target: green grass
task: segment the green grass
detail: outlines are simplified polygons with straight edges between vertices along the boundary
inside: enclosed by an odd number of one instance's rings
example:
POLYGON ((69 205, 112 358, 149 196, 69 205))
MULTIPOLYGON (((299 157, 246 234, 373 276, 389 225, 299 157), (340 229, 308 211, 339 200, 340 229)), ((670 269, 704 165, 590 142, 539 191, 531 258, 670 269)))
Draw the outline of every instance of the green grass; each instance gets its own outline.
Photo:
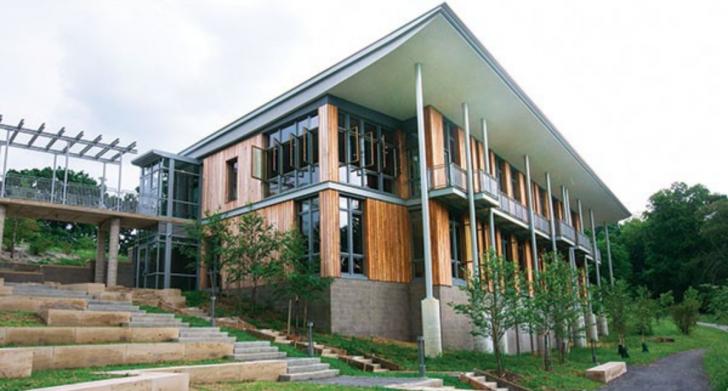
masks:
POLYGON ((0 327, 42 327, 46 326, 38 315, 33 312, 17 311, 0 311, 0 327))
POLYGON ((246 383, 222 383, 211 385, 201 385, 195 386, 191 389, 198 391, 266 391, 270 390, 283 391, 322 391, 355 390, 378 390, 378 388, 346 387, 335 385, 323 385, 307 383, 300 383, 296 382, 292 383, 262 382, 250 382, 246 383))
MULTIPOLYGON (((665 321, 655 326, 655 335, 675 338, 675 343, 660 343, 648 341, 650 352, 645 354, 640 351, 640 339, 636 336, 627 337, 627 345, 630 349, 631 358, 626 361, 630 364, 646 364, 677 352, 698 348, 706 348, 705 367, 714 389, 721 390, 728 388, 728 343, 728 334, 722 331, 699 327, 689 336, 683 336, 671 322, 665 321)), ((592 366, 590 349, 574 349, 563 364, 558 363, 555 356, 553 363, 554 369, 548 373, 543 370, 542 358, 529 354, 504 357, 506 368, 520 377, 519 383, 534 390, 549 389, 597 389, 601 385, 583 377, 584 370, 592 366)), ((333 335, 317 334, 316 340, 324 344, 343 348, 354 354, 373 353, 389 359, 410 370, 417 370, 417 353, 415 347, 410 344, 385 343, 370 339, 345 337, 333 335)), ((474 369, 495 369, 494 355, 467 351, 446 352, 442 357, 427 360, 427 371, 468 371, 474 369)), ((599 362, 616 361, 623 361, 616 352, 615 335, 602 342, 596 351, 599 362)))
POLYGON ((105 371, 123 370, 134 369, 162 367, 184 365, 201 365, 228 362, 229 360, 217 359, 219 360, 183 361, 165 362, 152 364, 120 365, 101 367, 73 369, 49 370, 34 371, 30 377, 18 379, 3 379, 0 383, 0 391, 11 391, 31 389, 83 382, 107 379, 115 376, 99 373, 105 371))

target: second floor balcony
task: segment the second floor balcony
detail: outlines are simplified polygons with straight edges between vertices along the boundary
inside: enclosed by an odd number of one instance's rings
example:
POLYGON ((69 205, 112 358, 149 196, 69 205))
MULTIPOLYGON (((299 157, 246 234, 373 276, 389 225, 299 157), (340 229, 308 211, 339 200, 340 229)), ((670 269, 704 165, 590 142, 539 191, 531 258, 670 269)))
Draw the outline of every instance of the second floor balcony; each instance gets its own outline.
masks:
POLYGON ((528 211, 527 207, 522 204, 514 199, 510 197, 501 191, 499 199, 500 202, 499 209, 511 218, 522 224, 528 225, 529 222, 528 211))
POLYGON ((590 254, 592 253, 593 247, 592 243, 589 237, 585 234, 581 232, 579 232, 576 236, 576 240, 577 248, 579 248, 583 251, 590 254))
POLYGON ((557 220, 555 225, 556 227, 556 233, 557 239, 566 241, 572 245, 576 243, 576 232, 574 228, 570 225, 560 220, 557 220))

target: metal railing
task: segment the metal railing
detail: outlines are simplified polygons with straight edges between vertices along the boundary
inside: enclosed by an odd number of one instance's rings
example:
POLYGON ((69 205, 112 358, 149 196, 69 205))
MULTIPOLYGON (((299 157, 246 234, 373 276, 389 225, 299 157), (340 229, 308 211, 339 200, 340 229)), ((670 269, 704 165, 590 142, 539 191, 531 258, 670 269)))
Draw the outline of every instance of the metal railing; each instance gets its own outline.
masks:
POLYGON ((524 205, 502 192, 500 194, 500 209, 512 217, 524 223, 528 224, 529 220, 528 213, 528 209, 524 205))
POLYGON ((112 210, 131 213, 155 214, 159 200, 155 197, 141 197, 136 193, 99 185, 68 183, 64 186, 63 181, 50 178, 36 177, 8 173, 3 181, 2 187, 5 191, 0 196, 7 198, 46 202, 50 203, 112 210))
POLYGON ((585 249, 589 252, 591 253, 592 251, 592 244, 588 236, 583 233, 579 232, 578 234, 577 232, 576 242, 578 246, 580 246, 585 249))
POLYGON ((497 179, 484 171, 479 170, 477 175, 479 182, 479 191, 487 194, 491 196, 496 199, 498 199, 500 193, 499 189, 499 185, 497 179))
POLYGON ((568 224, 562 221, 556 221, 556 235, 574 242, 576 241, 576 234, 575 229, 568 224))
POLYGON ((467 178, 465 170, 456 164, 450 163, 451 164, 438 165, 428 169, 428 184, 429 190, 436 190, 451 187, 455 187, 462 191, 467 191, 467 178))
POLYGON ((542 216, 534 212, 534 225, 535 229, 540 231, 550 236, 551 230, 550 224, 549 220, 542 216))

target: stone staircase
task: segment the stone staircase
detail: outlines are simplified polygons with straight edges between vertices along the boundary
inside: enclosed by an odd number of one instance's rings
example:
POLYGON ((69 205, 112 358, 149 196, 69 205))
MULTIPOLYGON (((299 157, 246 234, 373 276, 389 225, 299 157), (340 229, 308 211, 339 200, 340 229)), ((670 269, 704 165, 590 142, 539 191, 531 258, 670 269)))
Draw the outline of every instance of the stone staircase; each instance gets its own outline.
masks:
POLYGON ((241 341, 234 344, 233 358, 238 361, 253 361, 266 360, 283 359, 288 355, 284 352, 280 352, 277 347, 271 345, 270 341, 241 341))
POLYGON ((27 296, 50 297, 76 298, 92 300, 93 296, 87 292, 70 290, 59 289, 41 284, 15 283, 6 283, 5 285, 13 288, 12 293, 15 296, 27 296))
POLYGON ((319 379, 324 379, 338 376, 339 370, 330 368, 329 364, 320 362, 320 358, 289 358, 287 361, 287 373, 279 376, 279 381, 301 381, 319 379))
POLYGON ((180 328, 178 342, 225 342, 234 343, 236 339, 234 337, 230 337, 227 332, 220 331, 219 327, 183 327, 185 328, 180 328))
POLYGON ((170 327, 185 328, 189 327, 189 324, 183 322, 172 314, 164 313, 148 313, 141 311, 140 312, 132 313, 131 320, 129 324, 130 327, 170 327))
POLYGON ((374 359, 361 356, 356 356, 338 355, 338 358, 345 362, 351 366, 359 369, 365 371, 377 373, 388 372, 388 369, 382 367, 380 363, 376 363, 374 359))
POLYGON ((508 391, 509 389, 505 387, 498 387, 497 382, 492 381, 488 381, 485 376, 480 375, 473 372, 469 372, 467 373, 462 373, 459 377, 460 380, 467 383, 476 389, 494 391, 508 391))
POLYGON ((139 313, 143 312, 139 307, 128 302, 119 301, 99 300, 93 299, 88 301, 87 311, 101 311, 120 312, 124 312, 139 313))

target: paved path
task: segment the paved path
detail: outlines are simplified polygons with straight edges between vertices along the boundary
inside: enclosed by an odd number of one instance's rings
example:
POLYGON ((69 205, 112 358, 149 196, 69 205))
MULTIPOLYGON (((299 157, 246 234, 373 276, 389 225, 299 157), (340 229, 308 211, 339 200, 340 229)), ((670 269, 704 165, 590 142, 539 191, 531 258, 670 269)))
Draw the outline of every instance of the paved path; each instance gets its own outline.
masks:
POLYGON ((697 324, 701 326, 713 328, 718 329, 723 331, 728 332, 728 325, 715 324, 711 323, 703 322, 697 322, 697 324))
POLYGON ((686 390, 697 391, 711 391, 709 381, 703 369, 703 360, 704 350, 692 350, 671 355, 646 366, 630 366, 627 373, 599 390, 604 391, 618 390, 623 391, 652 390, 669 391, 682 391, 686 390))

